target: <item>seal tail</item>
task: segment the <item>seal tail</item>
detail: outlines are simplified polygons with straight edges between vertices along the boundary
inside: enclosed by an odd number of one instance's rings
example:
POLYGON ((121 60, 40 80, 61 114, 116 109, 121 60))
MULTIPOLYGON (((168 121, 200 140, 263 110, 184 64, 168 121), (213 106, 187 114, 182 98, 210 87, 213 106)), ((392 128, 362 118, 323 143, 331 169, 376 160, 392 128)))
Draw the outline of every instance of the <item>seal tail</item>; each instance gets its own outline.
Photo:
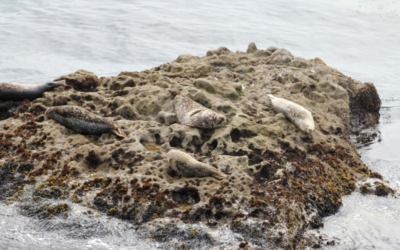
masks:
POLYGON ((227 175, 216 169, 215 170, 212 176, 213 177, 218 180, 221 180, 227 177, 227 175))
POLYGON ((116 135, 120 137, 121 137, 125 138, 126 136, 126 135, 122 130, 117 124, 113 124, 113 128, 112 132, 116 135))

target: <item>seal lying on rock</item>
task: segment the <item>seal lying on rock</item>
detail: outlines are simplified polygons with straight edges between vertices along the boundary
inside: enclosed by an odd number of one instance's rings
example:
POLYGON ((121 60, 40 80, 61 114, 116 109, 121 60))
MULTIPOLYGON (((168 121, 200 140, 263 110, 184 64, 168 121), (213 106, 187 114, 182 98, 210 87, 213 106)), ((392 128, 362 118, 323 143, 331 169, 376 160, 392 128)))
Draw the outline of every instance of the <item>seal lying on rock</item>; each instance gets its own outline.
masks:
POLYGON ((226 125, 226 118, 225 116, 205 107, 202 105, 183 95, 179 91, 169 90, 174 98, 174 109, 180 123, 191 127, 204 128, 209 129, 222 127, 226 125))
POLYGON ((86 134, 99 134, 111 132, 118 136, 122 137, 126 137, 126 135, 116 123, 108 121, 107 119, 95 114, 88 111, 80 107, 76 106, 68 105, 63 106, 51 107, 47 109, 45 114, 50 118, 58 122, 66 127, 75 131, 79 133, 86 134))
POLYGON ((167 153, 167 157, 170 165, 173 170, 181 174, 181 176, 189 178, 196 177, 213 177, 216 179, 221 180, 227 176, 215 168, 211 166, 204 163, 198 161, 188 154, 178 150, 172 149, 167 153))
POLYGON ((296 125, 304 132, 309 133, 314 130, 315 127, 313 118, 311 112, 299 105, 286 99, 275 97, 272 95, 267 95, 270 99, 275 112, 279 113, 283 113, 287 119, 296 125))
POLYGON ((61 86, 65 86, 65 81, 56 81, 40 84, 28 84, 14 83, 10 82, 0 83, 0 100, 4 100, 17 101, 26 99, 33 100, 37 98, 41 97, 44 92, 49 91, 57 87, 61 86))

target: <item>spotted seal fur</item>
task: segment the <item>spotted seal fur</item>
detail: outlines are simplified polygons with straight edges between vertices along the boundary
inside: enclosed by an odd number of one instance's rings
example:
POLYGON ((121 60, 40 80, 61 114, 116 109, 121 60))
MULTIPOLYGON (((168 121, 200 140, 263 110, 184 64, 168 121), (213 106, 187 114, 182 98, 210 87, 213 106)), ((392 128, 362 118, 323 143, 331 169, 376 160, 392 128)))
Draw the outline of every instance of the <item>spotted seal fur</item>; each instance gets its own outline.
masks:
POLYGON ((270 99, 273 107, 276 113, 283 113, 287 119, 296 125, 304 132, 309 133, 314 130, 315 126, 314 122, 313 117, 310 111, 299 105, 295 103, 285 99, 276 97, 269 94, 268 96, 270 99))
POLYGON ((57 87, 61 86, 65 86, 65 81, 56 81, 52 82, 49 82, 41 84, 31 84, 25 83, 27 84, 8 82, 0 83, 0 100, 4 101, 8 100, 9 101, 18 101, 26 99, 33 100, 41 97, 44 92, 49 91, 57 87))
POLYGON ((226 118, 224 115, 207 108, 200 104, 194 101, 188 97, 183 95, 178 91, 173 90, 169 90, 174 98, 174 106, 175 112, 180 123, 188 126, 193 127, 209 129, 218 128, 222 127, 226 125, 226 118))
POLYGON ((183 177, 191 178, 198 177, 212 177, 219 180, 225 179, 226 175, 217 169, 207 164, 198 161, 188 154, 179 150, 171 149, 167 154, 169 164, 173 170, 177 172, 183 177))
POLYGON ((51 107, 46 110, 46 116, 54 120, 68 128, 82 134, 99 134, 111 132, 118 136, 122 137, 126 137, 126 135, 119 126, 115 123, 110 121, 105 118, 90 112, 81 107, 70 105, 65 105, 61 106, 51 107))

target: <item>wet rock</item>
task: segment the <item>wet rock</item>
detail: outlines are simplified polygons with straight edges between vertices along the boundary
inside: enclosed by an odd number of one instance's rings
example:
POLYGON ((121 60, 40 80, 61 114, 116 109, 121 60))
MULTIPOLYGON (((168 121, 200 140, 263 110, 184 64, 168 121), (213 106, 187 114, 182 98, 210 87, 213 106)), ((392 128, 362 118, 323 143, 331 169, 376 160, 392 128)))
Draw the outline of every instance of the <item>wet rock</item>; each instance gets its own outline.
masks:
POLYGON ((390 195, 390 196, 394 196, 395 195, 395 191, 390 187, 386 184, 381 181, 376 181, 372 182, 368 181, 364 183, 361 183, 359 188, 361 193, 364 194, 373 194, 379 196, 386 197, 390 195))
POLYGON ((70 208, 67 203, 50 204, 52 203, 41 203, 43 204, 38 203, 28 204, 28 203, 21 206, 23 215, 35 218, 42 219, 51 219, 55 217, 55 216, 60 217, 65 219, 68 218, 68 215, 71 209, 70 208))
POLYGON ((17 193, 26 184, 30 182, 25 179, 27 173, 33 169, 33 165, 28 163, 22 164, 15 162, 6 162, 1 165, 0 170, 0 200, 3 201, 17 193))
POLYGON ((351 122, 352 132, 356 133, 364 129, 372 126, 378 123, 380 116, 379 112, 381 105, 381 101, 375 87, 372 83, 367 83, 358 87, 357 91, 350 91, 347 89, 349 93, 350 99, 351 122))

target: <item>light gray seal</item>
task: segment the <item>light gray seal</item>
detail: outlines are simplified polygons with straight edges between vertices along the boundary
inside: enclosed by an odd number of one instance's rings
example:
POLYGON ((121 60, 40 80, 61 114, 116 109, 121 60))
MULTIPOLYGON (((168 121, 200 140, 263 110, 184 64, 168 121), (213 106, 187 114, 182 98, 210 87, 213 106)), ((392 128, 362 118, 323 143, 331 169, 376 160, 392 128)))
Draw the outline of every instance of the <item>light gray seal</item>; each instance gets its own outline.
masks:
POLYGON ((54 120, 68 128, 82 134, 99 134, 111 132, 118 136, 122 137, 126 137, 126 135, 119 126, 115 123, 110 121, 105 118, 90 112, 80 107, 76 106, 68 105, 61 106, 51 107, 46 110, 46 116, 54 120))
POLYGON ((61 86, 65 86, 65 81, 56 81, 40 84, 25 84, 8 82, 0 83, 0 100, 19 101, 27 99, 32 100, 36 99, 41 97, 44 92, 52 90, 57 87, 61 86))
POLYGON ((174 106, 175 112, 180 123, 192 127, 210 129, 222 127, 226 125, 226 118, 224 115, 207 108, 202 105, 183 95, 178 91, 173 90, 169 90, 174 98, 174 106))
POLYGON ((315 126, 312 114, 310 111, 299 105, 286 99, 280 98, 274 96, 269 94, 268 96, 270 99, 273 107, 276 113, 283 113, 287 119, 296 125, 304 132, 309 133, 314 130, 315 126))
POLYGON ((167 154, 169 164, 173 170, 177 172, 183 177, 191 178, 200 177, 198 178, 205 177, 212 177, 216 179, 221 180, 228 176, 217 169, 207 164, 198 161, 188 154, 179 150, 171 149, 167 154))

